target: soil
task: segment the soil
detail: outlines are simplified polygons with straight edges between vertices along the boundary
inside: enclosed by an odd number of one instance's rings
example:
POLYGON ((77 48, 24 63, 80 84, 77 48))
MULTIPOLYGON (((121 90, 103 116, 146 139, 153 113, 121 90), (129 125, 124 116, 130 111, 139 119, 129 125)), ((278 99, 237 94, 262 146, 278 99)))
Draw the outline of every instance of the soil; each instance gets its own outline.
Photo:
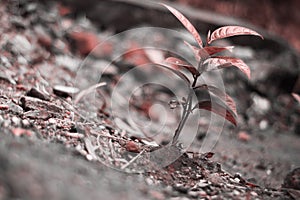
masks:
MULTIPOLYGON (((238 127, 234 128, 229 123, 219 125, 219 120, 209 128, 211 113, 204 113, 199 122, 200 128, 188 146, 168 146, 171 134, 143 135, 158 128, 163 119, 160 108, 152 107, 154 101, 166 105, 174 95, 164 88, 145 86, 141 93, 132 91, 135 85, 148 79, 150 73, 154 78, 166 75, 164 71, 146 70, 140 69, 127 79, 126 84, 122 85, 122 77, 137 66, 150 62, 153 57, 161 57, 161 53, 142 50, 139 48, 144 39, 141 35, 127 35, 103 42, 99 48, 94 48, 108 37, 115 35, 114 28, 108 26, 100 28, 96 21, 92 21, 80 12, 74 12, 71 5, 64 5, 58 2, 2 1, 0 5, 0 137, 0 199, 180 199, 296 199, 300 198, 299 183, 300 150, 299 123, 300 108, 298 102, 289 93, 296 88, 299 58, 297 54, 287 48, 276 50, 267 46, 261 49, 236 44, 239 51, 233 53, 244 58, 248 64, 254 66, 253 81, 248 81, 236 70, 228 70, 222 74, 227 92, 237 101, 239 117, 238 127), (128 113, 122 109, 123 98, 127 93, 132 94, 130 101, 131 111, 143 122, 153 120, 152 126, 146 128, 144 134, 133 126, 128 117, 128 113), (98 68, 107 65, 121 48, 125 48, 126 52, 120 59, 114 61, 103 74, 103 81, 91 87, 90 83, 97 79, 91 71, 86 72, 78 66, 89 66, 97 72, 98 68), (110 96, 115 86, 123 87, 119 96, 110 96), (116 114, 110 107, 112 102, 119 106, 116 114), (271 65, 276 68, 283 68, 283 72, 268 70, 271 65), (121 40, 127 41, 124 47, 121 40), (280 79, 284 84, 277 85, 280 79), (293 80, 286 83, 285 79, 293 80)), ((168 123, 172 124, 180 111, 176 109, 166 112, 168 123)), ((147 39, 158 38, 159 43, 167 40, 165 36, 151 31, 151 38, 146 31, 147 39)), ((179 39, 173 38, 170 48, 183 49, 178 43, 179 39)), ((192 137, 192 129, 183 130, 186 138, 192 137)), ((168 133, 175 127, 169 126, 164 132, 168 133)), ((223 44, 234 44, 231 40, 225 40, 223 44)), ((179 84, 176 79, 172 84, 179 84)))

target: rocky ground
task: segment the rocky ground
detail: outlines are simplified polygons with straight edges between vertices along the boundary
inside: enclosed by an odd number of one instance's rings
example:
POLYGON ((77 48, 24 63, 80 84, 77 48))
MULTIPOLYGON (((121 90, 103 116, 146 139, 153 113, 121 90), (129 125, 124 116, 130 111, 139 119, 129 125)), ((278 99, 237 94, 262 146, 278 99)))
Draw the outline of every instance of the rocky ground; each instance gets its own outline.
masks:
MULTIPOLYGON (((124 113, 119 109, 119 121, 114 120, 109 105, 112 100, 108 95, 110 91, 126 72, 136 66, 149 62, 151 55, 160 55, 139 50, 124 54, 120 60, 115 61, 104 74, 105 85, 101 83, 92 88, 86 87, 93 78, 93 74, 80 71, 79 66, 102 66, 107 65, 117 50, 124 47, 127 52, 138 48, 143 38, 133 37, 125 38, 129 43, 122 47, 119 40, 102 43, 101 48, 93 49, 96 45, 115 34, 114 28, 99 26, 97 20, 92 22, 81 13, 73 12, 71 8, 56 2, 14 1, 1 1, 0 8, 0 83, 0 153, 0 199, 175 199, 296 199, 300 197, 299 186, 299 106, 289 93, 296 85, 299 67, 299 59, 295 53, 284 48, 274 51, 265 47, 261 49, 236 45, 238 50, 234 54, 246 60, 253 70, 253 78, 249 83, 235 70, 223 73, 227 92, 236 99, 240 116, 238 129, 226 124, 220 135, 209 134, 216 143, 211 149, 203 147, 209 120, 202 116, 200 124, 202 128, 185 153, 179 148, 167 148, 164 144, 169 137, 157 136, 155 141, 133 133, 124 113), (166 166, 160 163, 173 156, 178 157, 166 166), (97 96, 96 100, 88 100, 91 89, 97 96), (272 71, 273 68, 280 69, 284 65, 284 71, 272 71), (162 147, 163 151, 153 152, 162 147), (201 148, 206 151, 198 153, 201 148)), ((143 118, 143 113, 149 106, 147 100, 144 105, 139 102, 134 107, 143 118)), ((162 95, 149 90, 149 95, 159 100, 168 99, 169 95, 162 95)), ((126 85, 125 90, 135 85, 135 80, 126 85)), ((218 133, 217 125, 213 130, 218 133)), ((159 119, 159 114, 152 115, 159 119)), ((172 47, 181 49, 180 45, 172 47)))

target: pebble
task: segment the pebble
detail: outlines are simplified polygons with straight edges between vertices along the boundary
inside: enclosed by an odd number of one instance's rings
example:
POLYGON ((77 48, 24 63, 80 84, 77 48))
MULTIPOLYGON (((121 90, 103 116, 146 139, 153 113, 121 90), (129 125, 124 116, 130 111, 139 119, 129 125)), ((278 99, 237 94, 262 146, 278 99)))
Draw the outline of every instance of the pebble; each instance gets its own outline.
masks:
POLYGON ((22 120, 22 125, 25 127, 29 127, 30 125, 30 124, 29 120, 25 119, 22 120))
POLYGON ((209 185, 210 184, 201 182, 197 184, 198 187, 203 188, 209 186, 209 185))
POLYGON ((194 198, 198 197, 199 196, 199 192, 197 191, 188 191, 188 195, 194 198))
POLYGON ((206 195, 208 194, 204 191, 199 191, 199 196, 204 197, 208 196, 206 195))
POLYGON ((238 190, 233 190, 233 195, 237 196, 241 194, 240 193, 238 190))
POLYGON ((33 97, 43 100, 49 101, 50 99, 50 97, 46 94, 42 92, 36 88, 32 87, 34 88, 29 89, 31 90, 27 92, 27 96, 33 97))
POLYGON ((10 20, 10 21, 12 24, 13 25, 17 28, 21 28, 25 29, 28 25, 28 23, 20 18, 16 17, 12 17, 10 20))
POLYGON ((253 196, 258 196, 258 194, 256 192, 252 191, 249 193, 253 196))
POLYGON ((146 178, 145 181, 148 185, 153 185, 154 183, 152 179, 150 178, 146 178))
POLYGON ((21 121, 22 120, 18 117, 14 116, 11 118, 11 120, 14 126, 15 125, 19 125, 21 121))
POLYGON ((51 118, 47 121, 51 124, 55 124, 57 121, 53 118, 51 118))
POLYGON ((27 59, 22 56, 18 56, 17 60, 20 65, 28 65, 28 61, 26 60, 27 59))
POLYGON ((265 114, 266 112, 270 110, 271 104, 269 100, 264 98, 257 95, 254 95, 253 97, 254 105, 253 103, 254 109, 257 113, 265 114))
POLYGON ((261 122, 260 120, 259 126, 260 130, 266 130, 268 128, 268 124, 269 125, 267 120, 262 120, 261 122))
POLYGON ((87 153, 86 158, 88 161, 92 161, 93 160, 93 156, 89 154, 88 155, 87 153))
POLYGON ((10 62, 7 57, 3 56, 0 56, 0 58, 1 64, 7 68, 10 68, 12 66, 10 62))
POLYGON ((66 55, 59 55, 55 57, 55 59, 56 65, 64 67, 70 70, 70 71, 74 71, 75 72, 79 66, 80 65, 80 61, 79 60, 66 55))
POLYGON ((0 110, 8 110, 9 108, 10 107, 6 104, 0 104, 0 110))
POLYGON ((126 143, 126 150, 130 152, 139 153, 140 151, 140 150, 138 146, 135 142, 131 141, 130 141, 126 143))
POLYGON ((33 48, 31 44, 27 39, 25 36, 21 35, 16 35, 11 41, 11 42, 13 46, 13 51, 15 51, 15 53, 27 54, 33 50, 33 48))
POLYGON ((12 102, 9 106, 10 110, 15 114, 22 114, 23 112, 24 111, 22 107, 13 103, 12 102))
POLYGON ((60 85, 55 85, 53 88, 54 95, 55 93, 58 96, 65 97, 72 96, 80 91, 79 90, 79 89, 75 87, 66 86, 60 85))

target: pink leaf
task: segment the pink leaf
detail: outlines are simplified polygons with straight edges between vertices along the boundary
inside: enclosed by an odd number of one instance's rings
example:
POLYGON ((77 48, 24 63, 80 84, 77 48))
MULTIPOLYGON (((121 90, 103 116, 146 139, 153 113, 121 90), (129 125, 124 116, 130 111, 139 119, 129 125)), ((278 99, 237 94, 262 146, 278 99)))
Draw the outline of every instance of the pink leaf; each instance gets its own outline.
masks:
POLYGON ((182 79, 189 85, 190 84, 190 80, 188 79, 186 75, 185 75, 181 72, 169 67, 169 66, 163 64, 157 63, 153 63, 156 65, 163 67, 165 69, 169 70, 174 73, 182 79))
POLYGON ((176 17, 185 27, 193 36, 197 42, 202 49, 203 43, 199 34, 195 28, 185 16, 177 10, 165 4, 160 4, 166 7, 175 17, 176 15, 176 17))
POLYGON ((292 95, 300 104, 300 96, 298 94, 294 93, 292 93, 292 95))
POLYGON ((214 86, 202 85, 195 87, 194 90, 197 89, 204 89, 216 96, 222 101, 225 102, 225 103, 235 116, 237 116, 237 112, 236 105, 235 101, 225 92, 214 86))
POLYGON ((233 113, 230 110, 215 102, 213 103, 210 101, 200 101, 202 102, 198 102, 194 109, 196 108, 201 109, 207 110, 212 112, 222 117, 233 124, 233 125, 237 126, 237 122, 235 117, 233 113))
POLYGON ((227 57, 215 56, 217 57, 210 58, 207 60, 207 64, 208 66, 207 71, 209 71, 222 68, 226 68, 231 66, 235 66, 236 67, 240 70, 250 79, 251 75, 251 73, 250 69, 242 60, 237 58, 227 57))
POLYGON ((208 41, 208 44, 216 40, 221 39, 228 37, 240 35, 255 35, 261 37, 263 40, 263 36, 256 32, 250 29, 244 27, 238 26, 226 26, 219 28, 214 31, 211 35, 208 41))
POLYGON ((167 63, 172 65, 176 68, 183 68, 189 71, 192 75, 197 76, 201 75, 200 74, 196 68, 195 68, 191 65, 190 65, 186 62, 180 59, 173 57, 169 57, 164 61, 167 63))
POLYGON ((203 47, 205 48, 201 49, 199 53, 202 58, 201 54, 205 55, 209 55, 210 56, 223 51, 227 50, 231 52, 233 51, 231 50, 235 47, 231 46, 223 47, 210 46, 206 46, 208 47, 203 47))

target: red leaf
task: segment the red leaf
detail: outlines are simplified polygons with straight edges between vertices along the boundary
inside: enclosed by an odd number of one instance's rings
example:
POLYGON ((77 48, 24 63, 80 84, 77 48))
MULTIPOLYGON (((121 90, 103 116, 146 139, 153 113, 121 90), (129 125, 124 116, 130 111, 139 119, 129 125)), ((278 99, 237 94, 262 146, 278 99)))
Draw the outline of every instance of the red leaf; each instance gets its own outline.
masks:
POLYGON ((245 64, 242 60, 237 58, 227 57, 215 56, 217 57, 209 58, 207 61, 208 68, 205 70, 209 71, 222 68, 226 68, 231 66, 235 66, 236 67, 240 70, 250 79, 251 75, 251 73, 250 69, 247 64, 245 64))
POLYGON ((214 31, 211 35, 208 41, 208 45, 209 44, 214 41, 220 39, 233 36, 242 35, 255 35, 261 37, 263 40, 263 36, 256 32, 250 29, 244 27, 238 26, 225 26, 220 28, 219 28, 214 31))
POLYGON ((300 96, 298 94, 294 93, 292 93, 292 95, 300 104, 300 96))
POLYGON ((174 73, 182 79, 189 85, 190 84, 190 80, 188 79, 186 75, 185 75, 181 72, 171 68, 170 67, 163 64, 157 63, 153 63, 160 66, 164 68, 173 72, 174 73))
POLYGON ((223 51, 226 50, 230 51, 231 52, 233 51, 231 50, 235 47, 231 46, 223 47, 207 46, 208 47, 203 47, 205 48, 201 49, 199 53, 202 58, 204 56, 201 56, 202 54, 206 56, 207 55, 209 55, 210 56, 223 51))
POLYGON ((236 105, 235 101, 225 92, 214 86, 202 85, 195 87, 194 90, 197 89, 205 89, 209 92, 218 97, 221 101, 225 102, 225 103, 228 107, 233 113, 236 117, 237 116, 237 112, 236 105))
POLYGON ((211 101, 200 101, 202 102, 198 102, 194 109, 196 108, 201 109, 207 110, 219 115, 230 122, 234 125, 236 126, 237 124, 237 122, 234 115, 230 110, 215 102, 214 101, 213 105, 211 101))
POLYGON ((176 15, 176 17, 185 27, 193 36, 197 42, 202 49, 203 43, 199 34, 195 28, 185 16, 177 10, 165 4, 160 4, 166 7, 175 17, 176 15))
POLYGON ((190 65, 186 62, 180 59, 173 57, 167 57, 169 58, 165 59, 165 62, 172 65, 176 65, 173 67, 177 68, 180 67, 178 68, 183 68, 187 70, 193 75, 199 76, 200 74, 196 68, 195 68, 191 65, 190 65))

